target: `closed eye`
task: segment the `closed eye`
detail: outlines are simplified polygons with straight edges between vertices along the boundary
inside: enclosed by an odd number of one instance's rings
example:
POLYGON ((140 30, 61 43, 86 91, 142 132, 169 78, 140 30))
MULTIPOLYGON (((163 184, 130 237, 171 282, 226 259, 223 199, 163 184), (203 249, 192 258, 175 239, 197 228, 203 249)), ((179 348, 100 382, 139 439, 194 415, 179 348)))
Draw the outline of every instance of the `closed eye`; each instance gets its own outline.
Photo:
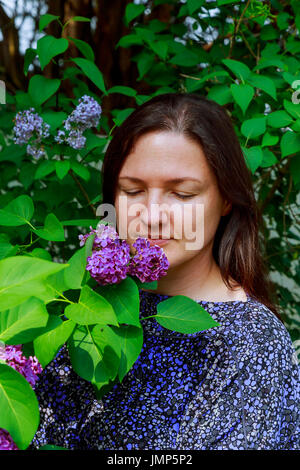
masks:
MULTIPOLYGON (((174 193, 178 198, 182 199, 186 199, 194 197, 194 195, 184 195, 174 192, 174 193)), ((140 193, 142 191, 130 192, 123 190, 125 193, 131 196, 133 196, 140 193)))

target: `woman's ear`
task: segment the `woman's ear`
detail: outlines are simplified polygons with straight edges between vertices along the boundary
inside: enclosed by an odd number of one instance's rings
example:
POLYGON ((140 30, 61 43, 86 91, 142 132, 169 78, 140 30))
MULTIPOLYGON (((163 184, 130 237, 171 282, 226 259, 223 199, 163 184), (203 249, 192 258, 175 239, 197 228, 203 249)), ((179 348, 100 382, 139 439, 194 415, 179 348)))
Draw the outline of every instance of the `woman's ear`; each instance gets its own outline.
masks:
POLYGON ((232 208, 232 204, 230 202, 226 201, 224 201, 223 207, 222 216, 224 216, 230 213, 230 212, 232 208))

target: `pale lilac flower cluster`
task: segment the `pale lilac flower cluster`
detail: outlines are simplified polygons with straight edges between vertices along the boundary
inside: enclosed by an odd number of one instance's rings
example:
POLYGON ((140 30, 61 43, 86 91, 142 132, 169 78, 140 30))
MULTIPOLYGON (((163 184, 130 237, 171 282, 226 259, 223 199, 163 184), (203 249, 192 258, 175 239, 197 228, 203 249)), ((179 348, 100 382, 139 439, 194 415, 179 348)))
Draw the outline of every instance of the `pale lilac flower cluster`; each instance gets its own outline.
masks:
POLYGON ((90 232, 85 235, 79 235, 80 242, 80 246, 83 246, 89 236, 95 233, 96 235, 93 242, 92 255, 87 258, 87 269, 100 285, 112 284, 118 283, 129 275, 136 276, 143 282, 149 282, 157 280, 166 274, 169 264, 168 260, 162 249, 158 246, 151 246, 148 240, 140 237, 133 243, 133 247, 137 249, 135 255, 131 257, 129 244, 124 240, 120 239, 118 234, 113 227, 99 224, 96 230, 90 226, 90 232))
POLYGON ((50 134, 49 130, 50 128, 49 124, 45 123, 42 118, 36 113, 34 108, 31 108, 28 110, 21 111, 16 114, 15 120, 15 124, 13 129, 14 135, 14 142, 17 144, 22 145, 27 143, 27 154, 31 155, 38 159, 45 154, 42 144, 42 139, 47 138, 50 134), (31 141, 29 144, 29 139, 31 141))
MULTIPOLYGON (((4 347, 0 346, 0 359, 16 370, 25 377, 25 378, 34 390, 35 385, 38 378, 38 374, 42 372, 42 367, 38 360, 35 356, 29 356, 29 358, 25 357, 22 352, 22 345, 5 345, 4 347)), ((0 450, 18 450, 18 448, 13 441, 9 433, 5 430, 0 428, 0 450)))
POLYGON ((82 133, 87 129, 98 125, 102 109, 95 99, 88 95, 84 95, 79 99, 79 103, 76 107, 64 122, 64 126, 65 130, 59 130, 55 138, 58 143, 66 143, 76 150, 84 147, 86 140, 82 133))
POLYGON ((139 237, 133 244, 136 249, 136 253, 131 259, 128 274, 135 276, 142 282, 149 282, 157 280, 166 274, 169 267, 169 262, 163 250, 157 245, 151 246, 149 241, 147 239, 139 237))

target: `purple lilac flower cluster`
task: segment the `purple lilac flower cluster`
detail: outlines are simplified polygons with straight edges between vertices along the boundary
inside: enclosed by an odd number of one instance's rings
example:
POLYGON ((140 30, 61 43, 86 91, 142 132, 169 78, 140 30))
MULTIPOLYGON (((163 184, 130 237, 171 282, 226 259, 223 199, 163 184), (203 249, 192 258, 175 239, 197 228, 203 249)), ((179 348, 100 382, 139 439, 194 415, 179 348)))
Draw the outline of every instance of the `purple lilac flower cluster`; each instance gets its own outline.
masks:
POLYGON ((37 159, 38 159, 45 154, 44 150, 42 146, 42 139, 47 137, 50 135, 49 131, 50 127, 49 124, 45 123, 41 117, 36 113, 34 108, 31 108, 28 110, 21 111, 16 114, 15 120, 15 124, 13 129, 14 135, 14 142, 17 144, 22 145, 27 143, 27 154, 31 155, 37 159), (30 139, 32 141, 29 143, 28 143, 30 139))
POLYGON ((169 264, 167 257, 161 248, 157 245, 151 246, 148 240, 140 237, 133 243, 136 253, 131 257, 129 244, 124 240, 120 239, 118 234, 113 227, 99 224, 96 230, 90 226, 90 232, 85 235, 79 235, 80 242, 80 246, 84 245, 88 237, 94 233, 96 234, 93 244, 92 255, 87 258, 87 269, 92 277, 101 285, 112 284, 119 283, 129 275, 136 276, 143 282, 149 282, 157 280, 166 274, 169 264))
POLYGON ((86 140, 82 133, 88 128, 95 127, 98 125, 102 109, 95 99, 88 95, 84 95, 79 99, 79 103, 75 109, 64 122, 64 126, 65 130, 59 130, 55 138, 57 142, 61 143, 65 142, 73 148, 75 149, 79 149, 84 147, 86 140), (68 131, 68 135, 66 135, 66 131, 68 131))
POLYGON ((131 262, 129 266, 129 270, 128 274, 138 277, 141 282, 149 282, 160 279, 161 277, 165 275, 169 267, 169 262, 165 254, 161 248, 157 245, 151 246, 149 241, 147 239, 139 237, 133 244, 133 247, 136 248, 136 254, 131 258, 131 262))
MULTIPOLYGON (((35 356, 29 356, 29 358, 25 357, 22 352, 22 345, 6 345, 0 348, 0 359, 5 362, 10 366, 22 374, 32 387, 34 390, 36 382, 38 378, 38 374, 42 372, 42 367, 38 360, 35 356)), ((18 448, 12 439, 9 433, 5 430, 0 428, 0 450, 18 450, 18 448)))

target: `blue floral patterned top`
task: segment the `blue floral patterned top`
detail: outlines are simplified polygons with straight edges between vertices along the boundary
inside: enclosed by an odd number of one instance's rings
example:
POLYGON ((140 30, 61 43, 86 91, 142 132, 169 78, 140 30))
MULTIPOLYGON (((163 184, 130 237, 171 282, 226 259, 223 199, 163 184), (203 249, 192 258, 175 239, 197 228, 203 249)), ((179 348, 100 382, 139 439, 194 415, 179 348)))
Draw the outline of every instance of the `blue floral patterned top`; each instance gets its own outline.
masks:
MULTIPOLYGON (((121 383, 117 383, 101 400, 97 400, 91 384, 78 376, 72 369, 66 346, 62 347, 52 362, 48 364, 40 376, 35 389, 40 405, 41 422, 29 449, 36 449, 45 444, 53 444, 72 449, 124 450, 131 449, 166 450, 189 450, 300 449, 299 417, 300 413, 300 392, 299 367, 295 351, 286 328, 266 306, 247 295, 247 301, 208 302, 198 301, 220 325, 200 333, 185 334, 165 329, 152 318, 143 321, 144 343, 139 357, 121 383)), ((156 305, 170 296, 140 290, 140 317, 156 314, 156 305)))

